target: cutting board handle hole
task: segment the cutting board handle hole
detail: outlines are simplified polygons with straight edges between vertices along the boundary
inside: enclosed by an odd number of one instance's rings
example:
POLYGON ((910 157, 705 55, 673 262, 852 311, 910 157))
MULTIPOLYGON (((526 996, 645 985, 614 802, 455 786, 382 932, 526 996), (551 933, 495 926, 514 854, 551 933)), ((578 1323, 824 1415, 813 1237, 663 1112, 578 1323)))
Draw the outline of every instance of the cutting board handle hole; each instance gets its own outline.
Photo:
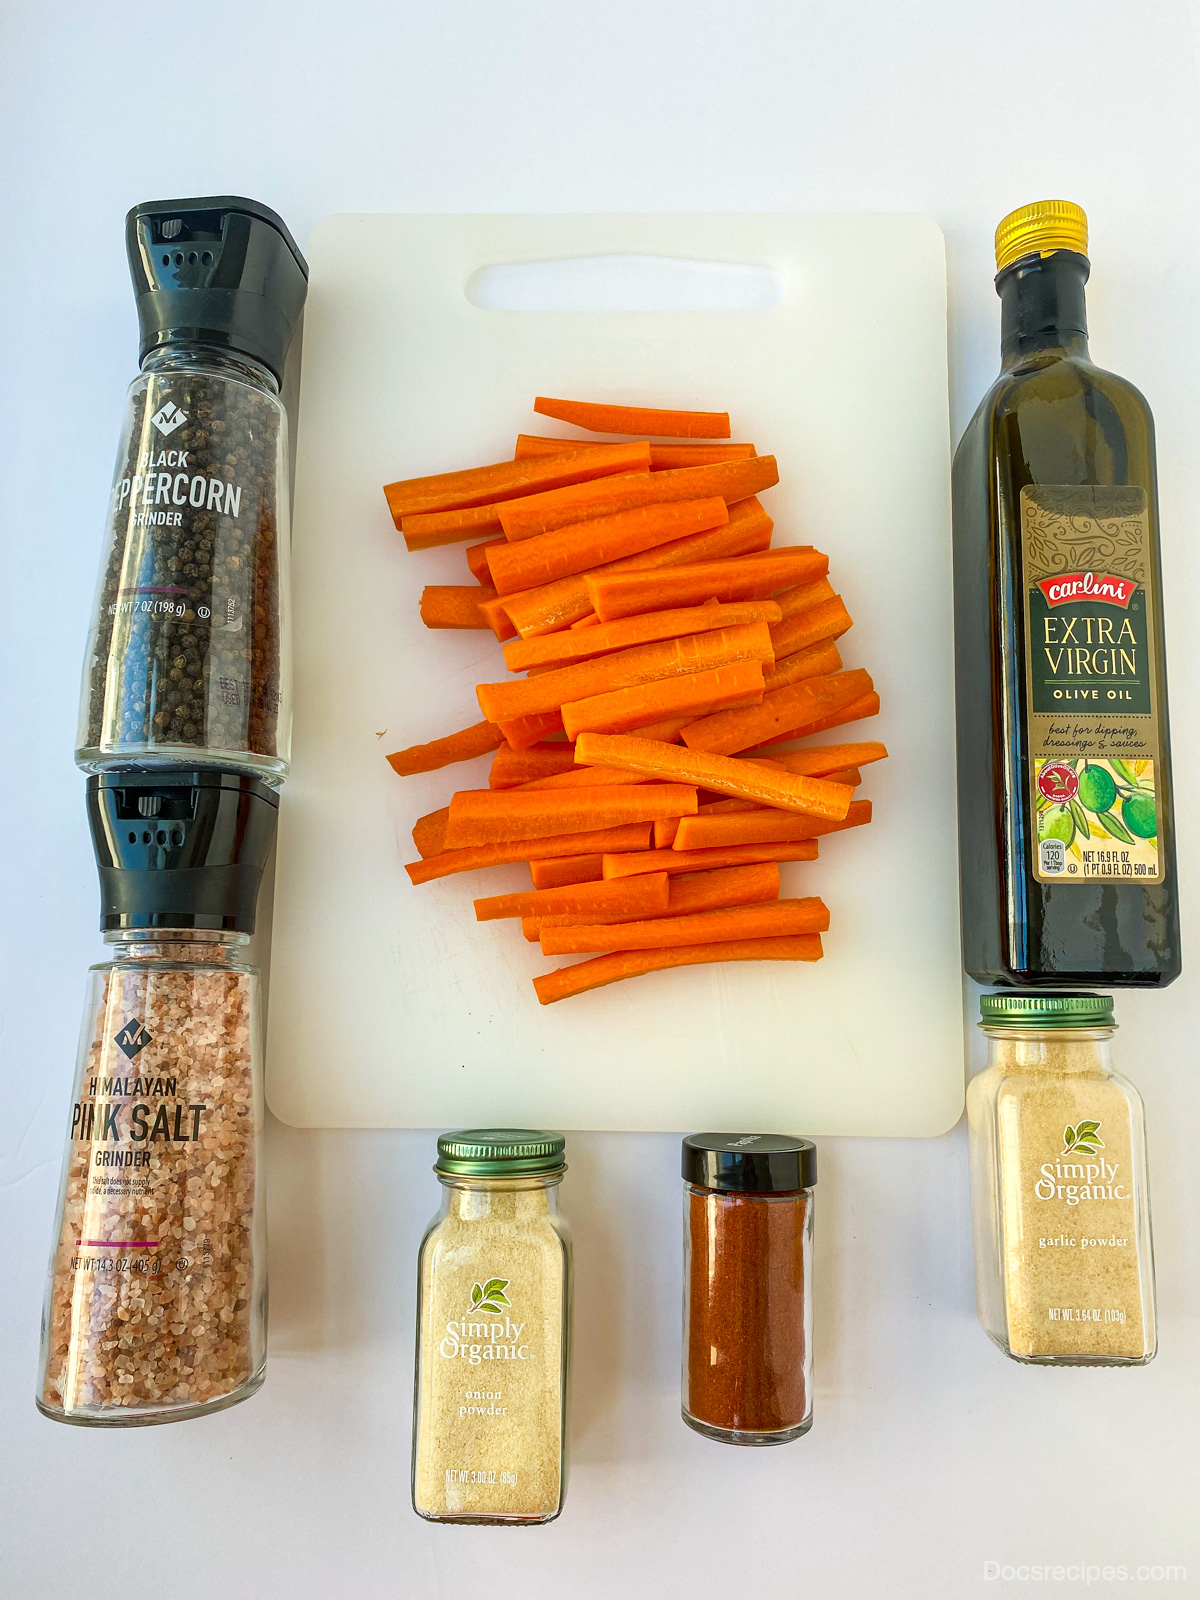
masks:
POLYGON ((490 311, 653 312, 765 311, 777 306, 785 294, 784 274, 768 266, 632 254, 612 254, 587 257, 498 264, 479 269, 467 280, 466 299, 477 308, 490 311))

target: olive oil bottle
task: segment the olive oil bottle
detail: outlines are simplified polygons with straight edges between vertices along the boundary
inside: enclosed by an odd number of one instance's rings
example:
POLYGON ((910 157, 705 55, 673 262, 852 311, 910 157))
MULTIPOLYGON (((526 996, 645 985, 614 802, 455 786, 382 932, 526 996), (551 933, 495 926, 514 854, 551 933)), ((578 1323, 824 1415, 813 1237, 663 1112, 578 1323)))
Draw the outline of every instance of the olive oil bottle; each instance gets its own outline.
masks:
POLYGON ((1002 305, 1002 370, 962 437, 954 462, 954 542, 961 897, 965 963, 973 978, 994 984, 1164 986, 1178 976, 1180 958, 1153 424, 1146 401, 1130 383, 1091 364, 1087 339, 1084 289, 1089 274, 1086 216, 1075 204, 1049 200, 1015 210, 996 229, 997 289, 1002 305))

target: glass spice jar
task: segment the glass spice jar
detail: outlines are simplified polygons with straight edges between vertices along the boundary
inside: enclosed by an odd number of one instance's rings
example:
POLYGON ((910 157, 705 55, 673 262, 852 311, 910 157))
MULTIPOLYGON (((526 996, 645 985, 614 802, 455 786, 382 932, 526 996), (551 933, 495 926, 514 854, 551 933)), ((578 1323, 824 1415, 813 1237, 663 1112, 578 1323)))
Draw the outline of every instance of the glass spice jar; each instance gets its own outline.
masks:
POLYGON ((816 1148, 810 1140, 772 1135, 703 1133, 683 1140, 682 1173, 685 1183, 682 1420, 704 1436, 729 1444, 760 1446, 787 1443, 808 1431, 812 1421, 812 1312, 813 1190, 816 1180, 816 1148))
POLYGON ((198 760, 282 782, 290 760, 290 668, 288 426, 279 390, 286 355, 304 303, 308 268, 281 220, 265 207, 228 196, 139 206, 127 217, 127 246, 141 325, 141 371, 129 391, 108 516, 107 541, 85 661, 76 761, 90 772, 198 760))
POLYGON ((566 1170, 562 1136, 521 1129, 478 1129, 440 1137, 436 1173, 443 1189, 441 1209, 423 1239, 419 1256, 412 1476, 413 1509, 426 1520, 451 1523, 542 1524, 560 1515, 565 1491, 571 1288, 571 1247, 566 1223, 558 1212, 557 1191, 566 1170))
POLYGON ((1015 1360, 1040 1365, 1145 1365, 1156 1353, 1155 1290, 1142 1099, 1134 1086, 1112 1069, 1110 1044, 1115 1028, 1112 998, 1104 994, 1007 992, 981 995, 982 1028, 989 1041, 989 1065, 968 1084, 967 1097, 978 1315, 991 1340, 1015 1360))
POLYGON ((43 1318, 38 1408, 53 1420, 95 1426, 125 1426, 185 1419, 234 1404, 255 1392, 264 1379, 266 1321, 265 1215, 260 1147, 263 1105, 257 971, 243 962, 262 870, 274 831, 276 799, 267 786, 242 775, 191 771, 137 778, 113 773, 89 780, 89 812, 100 869, 105 937, 114 954, 91 970, 43 1318))

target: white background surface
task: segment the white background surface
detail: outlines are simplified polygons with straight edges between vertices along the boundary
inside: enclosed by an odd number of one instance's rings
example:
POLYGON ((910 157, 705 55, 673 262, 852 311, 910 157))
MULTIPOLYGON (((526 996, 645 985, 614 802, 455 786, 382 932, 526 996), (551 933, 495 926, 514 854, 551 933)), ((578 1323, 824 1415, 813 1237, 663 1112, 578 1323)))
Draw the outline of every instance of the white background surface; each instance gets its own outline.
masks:
POLYGON ((1200 461, 1196 61, 1193 8, 1166 0, 1008 0, 1008 4, 664 0, 274 3, 56 5, 7 2, 0 84, 6 236, 0 255, 0 508, 4 517, 5 919, 1 1226, 8 1265, 0 1303, 3 1465, 0 1592, 19 1598, 169 1592, 176 1597, 687 1596, 715 1588, 827 1599, 1082 1592, 1086 1584, 986 1581, 984 1563, 1185 1563, 1183 1583, 1092 1583, 1090 1594, 1200 1593, 1196 1448, 1198 1424, 1196 847, 1197 496, 1200 461), (33 1412, 38 1312, 85 966, 98 955, 94 877, 72 747, 77 678, 122 398, 137 352, 120 221, 137 199, 225 190, 260 196, 283 213, 302 242, 315 219, 334 210, 917 209, 933 214, 949 240, 953 411, 957 435, 997 365, 989 235, 1005 209, 1044 194, 1078 198, 1092 214, 1092 349, 1144 388, 1157 414, 1189 976, 1161 996, 1121 999, 1120 1059, 1147 1096, 1158 1256, 1161 1356, 1137 1373, 1025 1371, 993 1351, 973 1319, 963 1130, 931 1142, 826 1141, 818 1199, 817 1423, 807 1439, 780 1451, 734 1452, 693 1436, 677 1421, 678 1189, 675 1136, 578 1136, 563 1200, 578 1237, 577 1423, 572 1490, 563 1519, 542 1532, 436 1529, 407 1508, 413 1261, 434 1198, 429 1135, 302 1133, 270 1130, 272 1329, 268 1384, 248 1406, 189 1425, 114 1434, 57 1428, 33 1412))

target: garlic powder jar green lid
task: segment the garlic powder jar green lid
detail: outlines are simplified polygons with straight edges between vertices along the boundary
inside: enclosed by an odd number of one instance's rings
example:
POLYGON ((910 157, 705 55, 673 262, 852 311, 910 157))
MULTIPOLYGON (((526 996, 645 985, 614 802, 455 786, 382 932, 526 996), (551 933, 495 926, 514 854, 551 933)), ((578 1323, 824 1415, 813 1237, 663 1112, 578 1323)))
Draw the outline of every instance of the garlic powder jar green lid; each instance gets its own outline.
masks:
POLYGON ((981 1025, 985 1027, 1027 1027, 1041 1030, 1064 1028, 1110 1028, 1115 1026, 1112 996, 1082 992, 1033 992, 1006 991, 980 995, 981 1025))
POLYGON ((449 1176, 505 1177, 530 1176, 558 1171, 565 1166, 565 1138, 559 1134, 526 1129, 483 1128, 457 1131, 438 1138, 438 1157, 435 1172, 449 1176))

